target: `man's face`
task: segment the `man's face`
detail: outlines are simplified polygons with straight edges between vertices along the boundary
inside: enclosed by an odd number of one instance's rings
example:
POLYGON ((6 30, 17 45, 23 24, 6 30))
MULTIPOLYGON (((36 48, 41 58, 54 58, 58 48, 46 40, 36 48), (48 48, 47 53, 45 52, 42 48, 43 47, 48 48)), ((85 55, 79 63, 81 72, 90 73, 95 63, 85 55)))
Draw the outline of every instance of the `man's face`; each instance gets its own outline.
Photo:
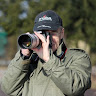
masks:
POLYGON ((51 36, 52 34, 52 48, 53 52, 56 51, 59 46, 60 43, 62 38, 64 37, 64 28, 59 28, 55 31, 46 31, 50 33, 51 36))

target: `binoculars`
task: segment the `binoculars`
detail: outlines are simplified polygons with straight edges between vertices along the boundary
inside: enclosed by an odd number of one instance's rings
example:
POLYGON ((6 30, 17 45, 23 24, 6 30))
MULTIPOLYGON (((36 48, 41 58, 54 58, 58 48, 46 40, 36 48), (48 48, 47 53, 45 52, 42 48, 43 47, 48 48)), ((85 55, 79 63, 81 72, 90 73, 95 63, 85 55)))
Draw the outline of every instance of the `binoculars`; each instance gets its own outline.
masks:
MULTIPOLYGON (((18 39, 18 44, 22 49, 26 49, 39 48, 41 46, 41 42, 39 38, 34 34, 32 34, 28 33, 28 35, 26 32, 25 34, 21 34, 18 39)), ((42 31, 38 31, 36 32, 42 34, 46 39, 49 34, 48 32, 42 31)), ((50 40, 50 37, 49 38, 50 40)))

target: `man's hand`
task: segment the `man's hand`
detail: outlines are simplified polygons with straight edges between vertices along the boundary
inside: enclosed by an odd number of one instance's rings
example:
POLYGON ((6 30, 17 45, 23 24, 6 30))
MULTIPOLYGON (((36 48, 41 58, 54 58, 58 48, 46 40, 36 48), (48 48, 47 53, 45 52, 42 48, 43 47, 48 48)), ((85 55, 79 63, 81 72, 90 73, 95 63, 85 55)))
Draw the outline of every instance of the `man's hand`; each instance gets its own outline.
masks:
POLYGON ((35 32, 34 31, 35 35, 37 35, 40 40, 41 40, 42 44, 40 49, 36 48, 31 49, 36 52, 38 56, 46 62, 49 60, 49 36, 47 36, 47 40, 42 34, 35 32))
POLYGON ((21 53, 25 56, 30 56, 31 52, 30 53, 29 49, 21 49, 21 53))
MULTIPOLYGON (((29 49, 21 49, 21 53, 25 56, 30 56, 31 52, 30 53, 29 49)), ((30 34, 28 31, 26 34, 30 34)))

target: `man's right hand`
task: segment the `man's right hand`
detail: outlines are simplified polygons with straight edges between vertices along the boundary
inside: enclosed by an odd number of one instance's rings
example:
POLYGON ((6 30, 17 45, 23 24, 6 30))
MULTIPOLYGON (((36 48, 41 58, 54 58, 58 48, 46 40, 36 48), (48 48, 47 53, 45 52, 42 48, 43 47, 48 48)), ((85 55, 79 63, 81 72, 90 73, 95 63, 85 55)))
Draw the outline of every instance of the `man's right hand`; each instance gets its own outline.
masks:
POLYGON ((21 49, 21 53, 25 56, 30 56, 31 53, 29 49, 21 49))

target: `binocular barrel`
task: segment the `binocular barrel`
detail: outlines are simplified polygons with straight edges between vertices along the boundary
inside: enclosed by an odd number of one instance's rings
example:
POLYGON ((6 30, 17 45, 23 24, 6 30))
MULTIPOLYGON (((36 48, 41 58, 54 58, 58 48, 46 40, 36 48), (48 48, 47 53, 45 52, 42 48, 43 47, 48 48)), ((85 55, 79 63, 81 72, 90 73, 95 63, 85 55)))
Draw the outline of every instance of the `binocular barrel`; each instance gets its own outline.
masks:
POLYGON ((27 34, 23 34, 19 36, 18 41, 19 46, 24 49, 28 49, 35 48, 39 45, 40 41, 38 37, 34 34, 27 33, 29 34, 25 33, 27 34))

